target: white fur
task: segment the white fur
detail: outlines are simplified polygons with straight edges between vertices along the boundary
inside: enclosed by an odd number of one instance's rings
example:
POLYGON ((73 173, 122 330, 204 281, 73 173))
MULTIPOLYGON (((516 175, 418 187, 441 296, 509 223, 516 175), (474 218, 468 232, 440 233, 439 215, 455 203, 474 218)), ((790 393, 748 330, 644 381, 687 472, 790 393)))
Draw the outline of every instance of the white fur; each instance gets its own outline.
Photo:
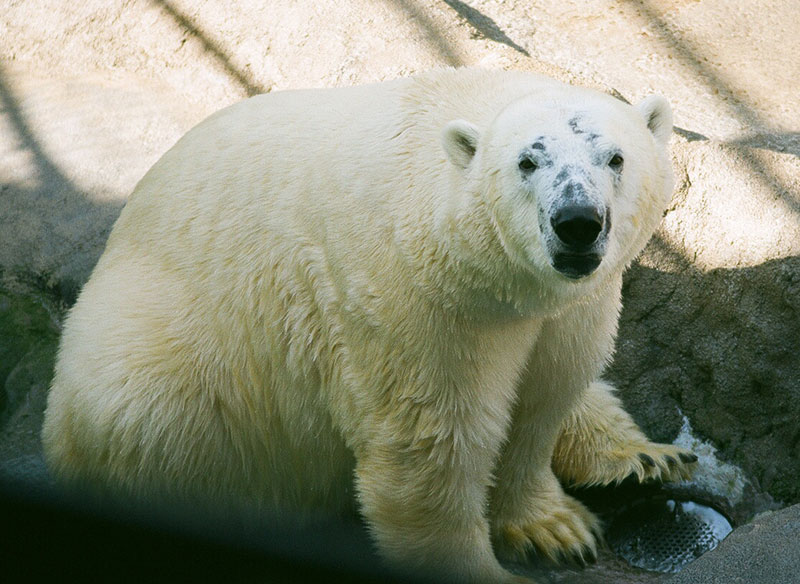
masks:
POLYGON ((177 496, 303 511, 343 512, 353 504, 352 492, 383 554, 401 565, 443 569, 471 581, 513 579, 496 561, 489 538, 518 551, 534 546, 548 555, 592 549, 596 519, 562 492, 549 464, 559 432, 590 381, 600 374, 612 351, 619 309, 622 272, 650 237, 671 194, 670 168, 666 153, 670 109, 662 99, 646 104, 647 114, 605 95, 528 74, 443 69, 412 79, 347 89, 287 92, 255 97, 217 113, 184 136, 141 180, 114 228, 106 250, 66 322, 43 433, 47 460, 59 477, 137 496, 177 496), (625 151, 624 176, 615 183, 605 169, 590 168, 614 217, 605 257, 594 274, 572 281, 550 267, 545 234, 537 226, 537 207, 551 204, 547 173, 524 182, 517 166, 517 153, 539 135, 551 136, 558 160, 589 168, 587 145, 564 124, 579 111, 606 142, 625 151), (574 540, 551 542, 561 523, 574 540))

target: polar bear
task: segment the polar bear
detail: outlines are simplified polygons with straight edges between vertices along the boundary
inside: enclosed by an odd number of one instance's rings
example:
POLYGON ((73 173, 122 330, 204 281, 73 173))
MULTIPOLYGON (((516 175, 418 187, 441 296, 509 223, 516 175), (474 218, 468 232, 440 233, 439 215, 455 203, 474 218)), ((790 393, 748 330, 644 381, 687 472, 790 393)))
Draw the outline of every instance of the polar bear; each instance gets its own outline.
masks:
POLYGON ((595 553, 599 522, 590 511, 563 491, 559 479, 576 484, 607 484, 627 478, 670 479, 687 476, 695 459, 690 452, 649 442, 599 377, 612 352, 620 307, 622 273, 649 239, 669 201, 672 185, 667 149, 672 113, 664 98, 650 96, 635 107, 603 94, 527 73, 458 69, 354 88, 290 91, 258 96, 218 112, 186 134, 141 180, 115 225, 104 253, 66 320, 43 429, 43 442, 49 466, 62 481, 133 497, 169 498, 309 513, 344 513, 356 505, 383 556, 401 567, 441 570, 470 583, 517 581, 496 558, 589 557, 595 553))

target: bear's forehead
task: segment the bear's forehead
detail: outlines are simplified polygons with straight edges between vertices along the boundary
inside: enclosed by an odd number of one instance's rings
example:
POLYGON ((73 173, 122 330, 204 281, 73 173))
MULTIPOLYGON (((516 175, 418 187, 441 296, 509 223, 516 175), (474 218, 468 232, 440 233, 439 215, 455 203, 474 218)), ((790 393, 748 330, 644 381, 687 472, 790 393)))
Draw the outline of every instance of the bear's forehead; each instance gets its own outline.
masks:
POLYGON ((567 125, 571 132, 576 136, 582 137, 586 141, 591 144, 595 144, 600 140, 601 135, 597 129, 592 129, 592 125, 587 119, 585 114, 576 113, 567 120, 567 125))
MULTIPOLYGON (((539 142, 543 144, 560 140, 578 139, 590 145, 595 145, 601 142, 610 140, 608 124, 587 112, 561 112, 561 116, 553 116, 535 139, 534 143, 539 142), (544 141, 539 139, 543 137, 544 141)), ((530 128, 535 131, 535 127, 530 128)))
POLYGON ((602 147, 610 143, 627 142, 633 137, 626 134, 637 134, 640 128, 633 121, 633 110, 630 106, 612 98, 604 99, 593 99, 582 92, 576 93, 572 92, 567 94, 526 96, 506 107, 493 124, 502 139, 521 140, 526 147, 538 143, 546 147, 556 142, 571 143, 571 147, 602 147))

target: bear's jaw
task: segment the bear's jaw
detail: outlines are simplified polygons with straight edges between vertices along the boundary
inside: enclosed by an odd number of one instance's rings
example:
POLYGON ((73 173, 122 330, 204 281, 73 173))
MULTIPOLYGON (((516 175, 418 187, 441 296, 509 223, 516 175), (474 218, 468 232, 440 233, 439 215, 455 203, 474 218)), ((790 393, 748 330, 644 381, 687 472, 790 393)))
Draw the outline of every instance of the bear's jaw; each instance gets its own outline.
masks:
POLYGON ((552 267, 561 274, 571 279, 576 280, 581 279, 590 275, 595 271, 602 261, 603 255, 591 252, 587 253, 583 253, 561 252, 554 255, 552 259, 552 267))

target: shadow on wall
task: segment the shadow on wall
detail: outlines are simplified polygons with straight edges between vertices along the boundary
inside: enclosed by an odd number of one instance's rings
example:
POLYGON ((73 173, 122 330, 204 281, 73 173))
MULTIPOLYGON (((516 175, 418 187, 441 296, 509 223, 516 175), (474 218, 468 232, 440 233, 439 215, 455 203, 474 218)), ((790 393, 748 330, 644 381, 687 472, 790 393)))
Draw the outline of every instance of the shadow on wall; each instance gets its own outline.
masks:
MULTIPOLYGON (((647 0, 627 0, 628 4, 640 10, 644 19, 648 21, 661 43, 674 50, 678 60, 683 66, 692 71, 695 77, 705 83, 713 92, 717 93, 719 102, 728 108, 732 117, 741 121, 743 125, 755 127, 756 133, 728 144, 785 152, 800 157, 800 132, 785 133, 771 128, 757 109, 742 98, 743 92, 739 90, 730 82, 725 80, 703 60, 701 48, 686 38, 678 37, 663 18, 659 15, 652 2, 647 0)), ((766 168, 761 161, 745 148, 738 148, 739 159, 755 178, 764 180, 777 196, 784 200, 787 206, 800 216, 800 196, 796 193, 792 193, 791 188, 766 168)))
MULTIPOLYGON (((444 64, 455 67, 462 66, 466 64, 457 47, 447 39, 445 34, 430 16, 426 12, 426 7, 412 0, 384 0, 387 4, 396 9, 407 19, 416 23, 423 33, 432 52, 436 54, 444 64)), ((530 56, 526 50, 509 38, 495 21, 475 8, 459 0, 443 0, 473 31, 473 35, 479 38, 484 38, 505 45, 526 56, 530 56)))
POLYGON ((529 53, 523 48, 510 39, 494 21, 476 9, 459 0, 442 0, 449 6, 474 29, 479 36, 508 46, 520 53, 529 57, 529 53))
POLYGON ((688 417, 697 433, 712 438, 726 459, 733 460, 756 480, 756 486, 789 503, 800 500, 800 356, 796 349, 800 346, 800 256, 771 260, 755 267, 701 271, 661 239, 653 239, 645 253, 658 259, 658 265, 671 265, 675 271, 661 271, 635 264, 625 276, 623 292, 625 299, 614 361, 606 376, 618 385, 622 397, 643 428, 656 440, 671 441, 680 429, 683 415, 688 417))
POLYGON ((236 67, 224 49, 222 43, 214 39, 195 22, 175 7, 172 3, 165 0, 150 0, 153 4, 159 7, 174 20, 179 27, 199 41, 208 55, 223 68, 225 72, 245 90, 248 96, 266 93, 270 90, 254 78, 251 74, 236 67))
POLYGON ((122 207, 122 203, 101 203, 94 201, 90 195, 76 186, 67 175, 49 156, 27 120, 4 71, 0 67, 0 107, 17 143, 16 154, 22 154, 33 168, 30 176, 22 180, 0 175, 0 268, 0 280, 15 282, 54 294, 68 305, 73 303, 80 288, 98 259, 111 228, 122 207))

